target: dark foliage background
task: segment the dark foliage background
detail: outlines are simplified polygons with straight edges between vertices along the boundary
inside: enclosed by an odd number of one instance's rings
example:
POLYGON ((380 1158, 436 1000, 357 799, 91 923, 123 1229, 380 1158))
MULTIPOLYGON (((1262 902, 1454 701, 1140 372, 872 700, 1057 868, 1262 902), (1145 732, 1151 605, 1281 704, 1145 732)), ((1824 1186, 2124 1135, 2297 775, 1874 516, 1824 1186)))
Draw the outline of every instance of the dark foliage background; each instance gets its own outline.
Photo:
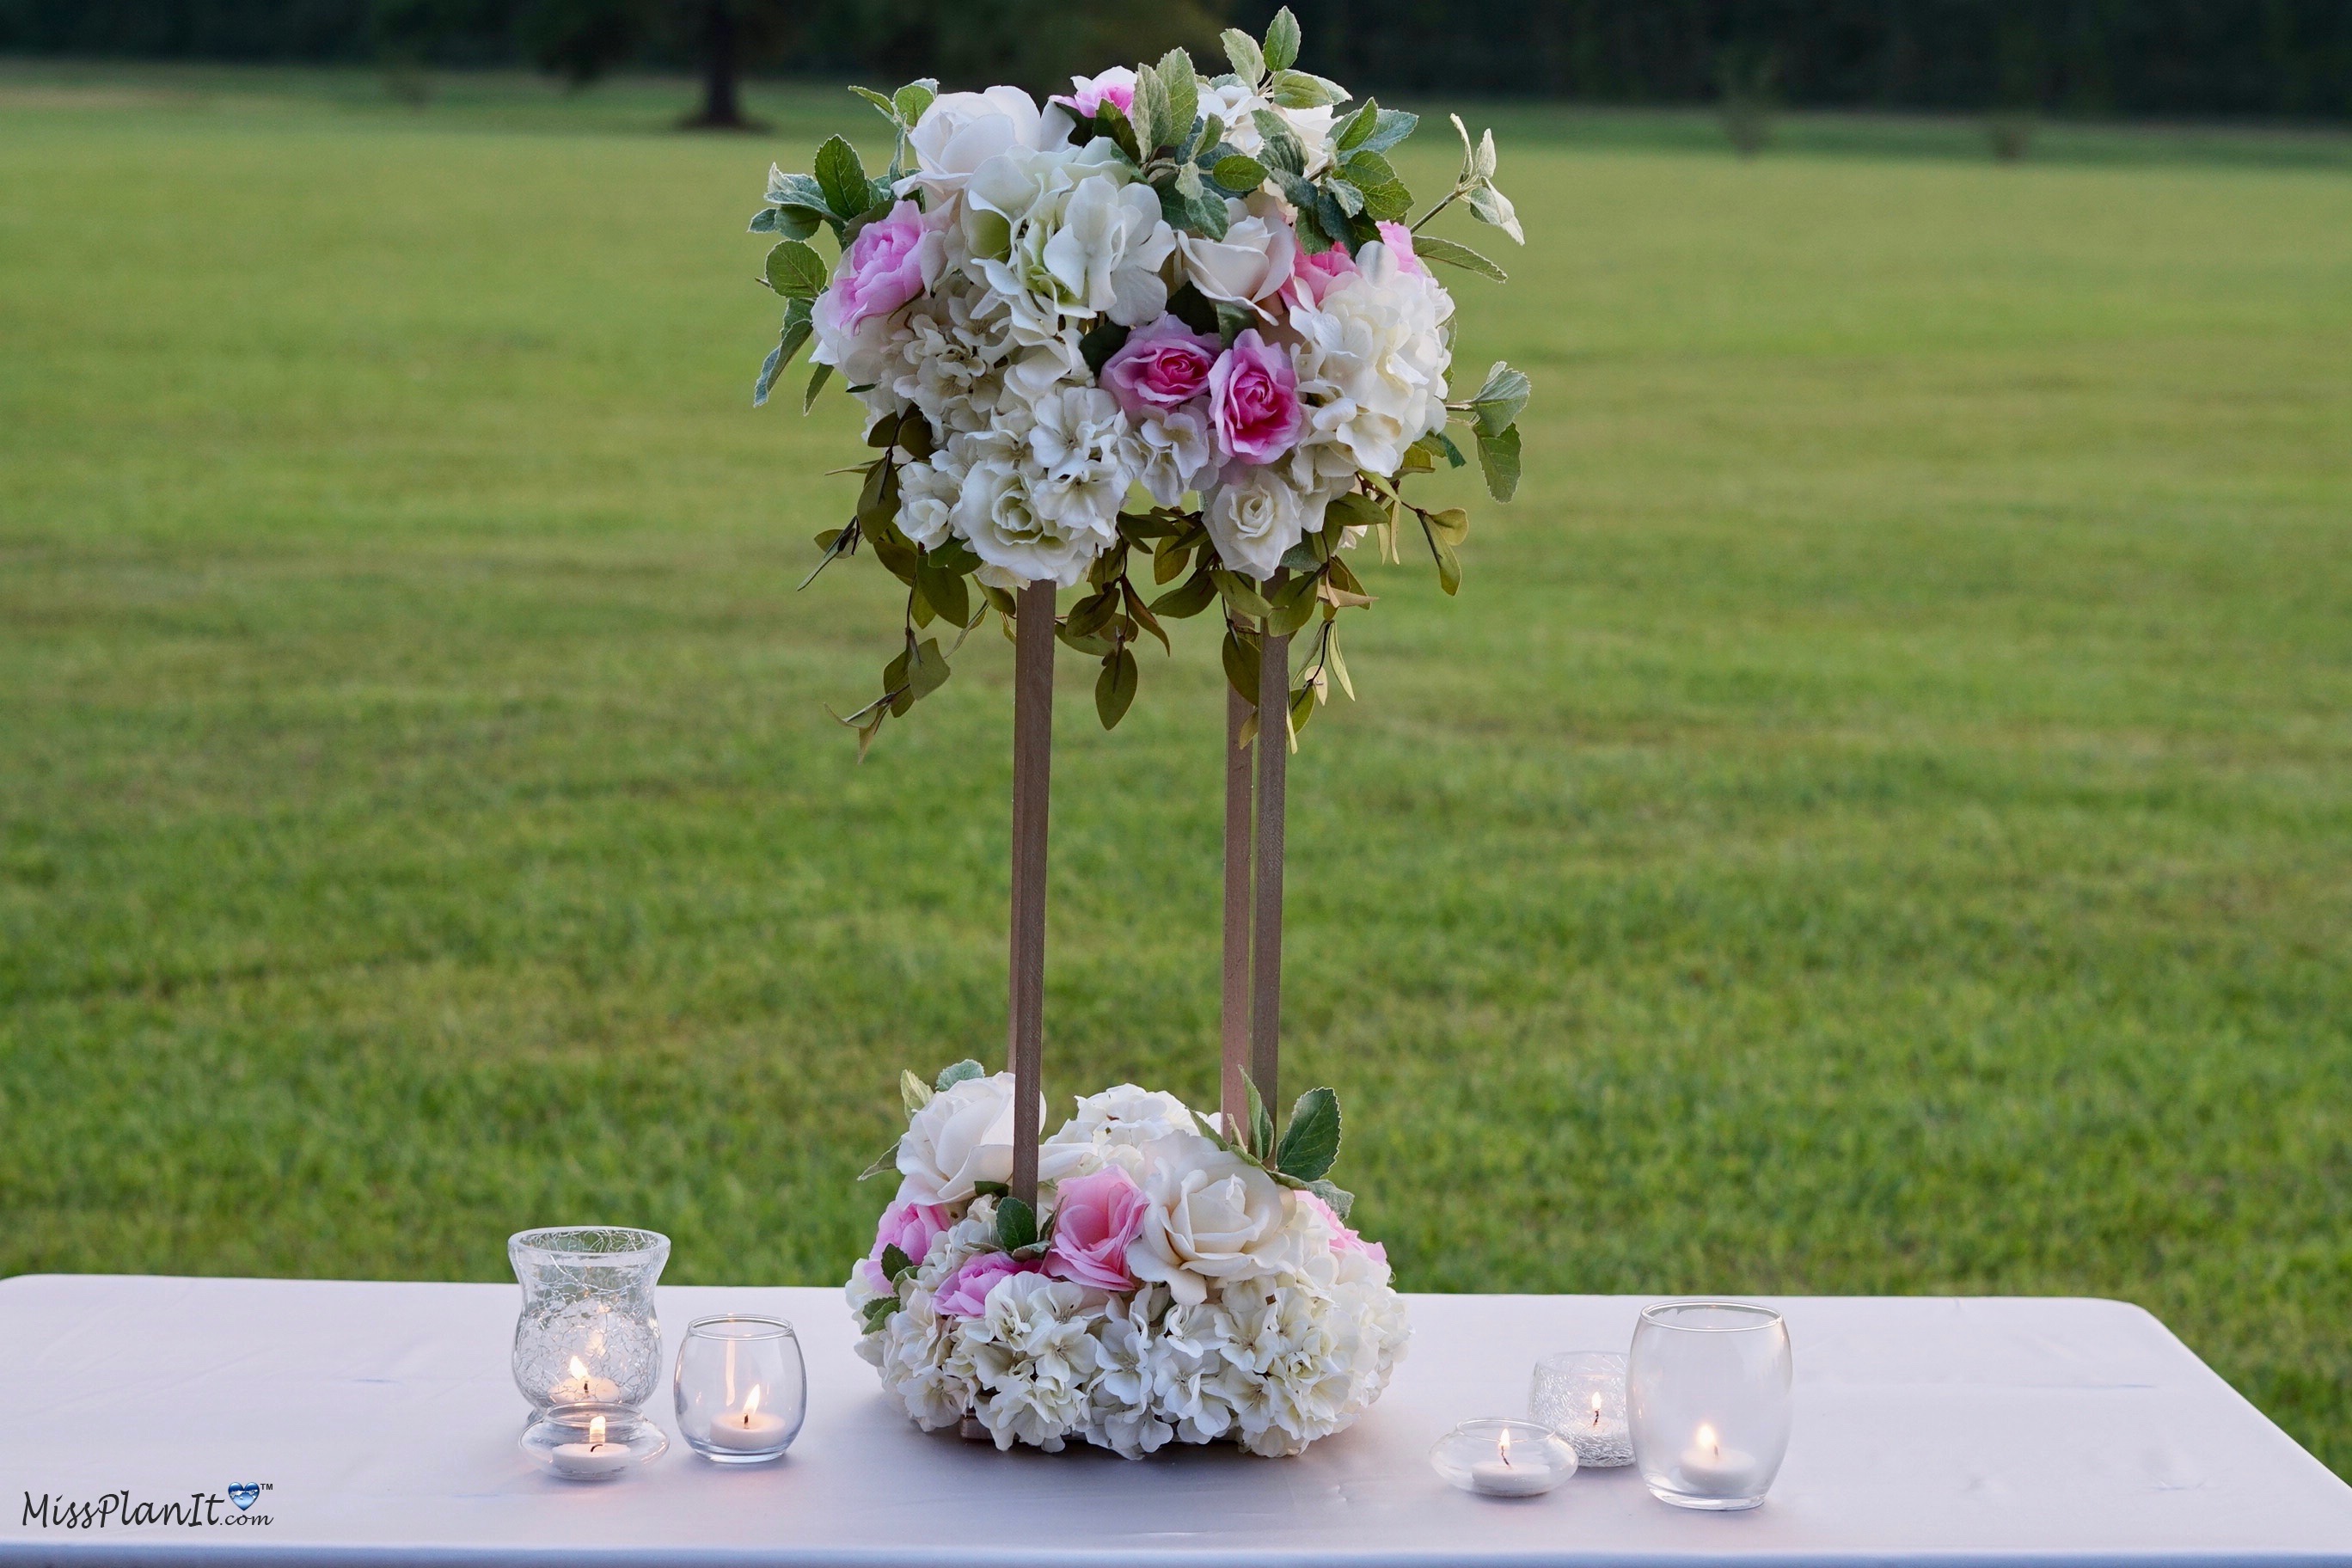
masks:
MULTIPOLYGON (((1767 64, 1776 95, 1791 105, 1962 110, 2032 105, 2063 113, 2352 120, 2352 5, 2344 0, 1294 0, 1320 70, 1363 89, 1575 98, 1601 102, 1692 102, 1716 97, 1730 63, 1767 64)), ((692 64, 712 4, 740 18, 747 65, 763 70, 1048 79, 1080 62, 1131 56, 1213 29, 1217 11, 1256 31, 1276 6, 1265 0, 828 0, 811 5, 764 0, 0 0, 0 52, 280 61, 419 60, 453 66, 533 61, 562 70, 566 58, 668 67, 692 64)))

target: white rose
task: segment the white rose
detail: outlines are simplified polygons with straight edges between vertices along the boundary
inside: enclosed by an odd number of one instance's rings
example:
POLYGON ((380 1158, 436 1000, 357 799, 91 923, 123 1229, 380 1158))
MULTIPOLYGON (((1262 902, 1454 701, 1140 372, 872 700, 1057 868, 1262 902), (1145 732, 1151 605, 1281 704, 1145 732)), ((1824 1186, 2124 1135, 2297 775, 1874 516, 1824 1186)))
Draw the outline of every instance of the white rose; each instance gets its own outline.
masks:
POLYGON ((977 1182, 1008 1183, 1012 1173, 1013 1152, 1014 1089, 1011 1073, 965 1079, 935 1097, 915 1114, 898 1145, 896 1163, 903 1177, 899 1198, 924 1205, 954 1205, 972 1198, 977 1182))
POLYGON ((923 111, 908 139, 917 161, 917 171, 898 183, 900 195, 919 187, 942 201, 961 194, 976 170, 992 158, 1014 148, 1042 149, 1067 133, 1067 118, 1044 116, 1032 97, 1017 87, 997 86, 982 92, 956 92, 940 95, 923 111))
POLYGON ((1185 277, 1207 298, 1263 309, 1292 277, 1297 254, 1294 230, 1273 199, 1262 193, 1244 201, 1228 200, 1228 232, 1222 241, 1187 234, 1177 237, 1185 277))
POLYGON ((1125 324, 1137 324, 1159 315, 1167 297, 1160 269, 1174 247, 1174 234, 1160 218, 1158 199, 1149 187, 1129 184, 1129 169, 1113 142, 1098 137, 1080 149, 1045 152, 1014 149, 991 159, 972 174, 966 195, 961 229, 973 274, 1004 300, 1017 337, 1026 342, 1042 342, 1058 332, 1066 317, 1087 321, 1108 312, 1125 324))
POLYGON ((987 565, 996 567, 1022 583, 1049 581, 1066 588, 1080 581, 1089 564, 1115 539, 1115 525, 1099 522, 1094 515, 1057 511, 1053 502, 1068 500, 1066 492, 1039 496, 1045 477, 1026 463, 1009 457, 992 455, 971 464, 957 503, 954 528, 987 565))
POLYGON ((1129 1250, 1129 1268, 1138 1279, 1164 1282, 1178 1303, 1204 1302, 1212 1280, 1254 1278, 1284 1271, 1295 1265, 1297 1237, 1291 1225, 1289 1194, 1264 1171, 1198 1135, 1164 1139, 1149 1147, 1143 1186, 1150 1202, 1142 1231, 1129 1250))
MULTIPOLYGON (((1279 568, 1283 556, 1304 537, 1308 519, 1308 500, 1293 486, 1280 464, 1258 467, 1231 465, 1206 500, 1202 520, 1224 565, 1257 581, 1269 580, 1279 568)), ((1318 521, 1321 508, 1313 509, 1318 521)))

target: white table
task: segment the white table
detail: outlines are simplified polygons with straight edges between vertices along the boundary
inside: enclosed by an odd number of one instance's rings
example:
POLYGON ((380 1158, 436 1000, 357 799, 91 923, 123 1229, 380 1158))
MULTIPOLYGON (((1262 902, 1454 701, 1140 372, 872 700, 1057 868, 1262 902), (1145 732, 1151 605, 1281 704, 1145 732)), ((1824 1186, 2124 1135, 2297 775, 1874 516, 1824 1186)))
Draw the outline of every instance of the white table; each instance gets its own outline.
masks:
POLYGON ((1192 1449, 1133 1464, 1087 1449, 1045 1457, 920 1434, 885 1405, 835 1291, 800 1289, 665 1288, 660 1310, 672 1344, 689 1317, 727 1310, 790 1316, 809 1354, 810 1417, 793 1451, 776 1466, 722 1470, 676 1443, 665 1394, 656 1403, 672 1449, 618 1484, 583 1487, 543 1477, 515 1447, 524 1407, 508 1375, 508 1342, 520 1296, 512 1286, 41 1276, 0 1280, 0 1563, 838 1564, 1005 1568, 1141 1561, 1157 1566, 1794 1563, 2352 1565, 2352 1493, 2137 1308, 2088 1300, 1798 1299, 1782 1300, 1796 1348, 1798 1414, 1790 1456, 1768 1502, 1744 1515, 1695 1515, 1654 1502, 1631 1470, 1585 1471, 1546 1499, 1501 1502, 1446 1489, 1423 1458, 1439 1433, 1472 1415, 1524 1414, 1531 1362, 1545 1350, 1624 1346, 1642 1300, 1591 1297, 1413 1297, 1414 1345, 1386 1398, 1355 1428, 1287 1462, 1192 1449), (224 1494, 236 1482, 265 1483, 253 1524, 64 1531, 25 1522, 16 1493, 74 1500, 127 1489, 139 1500, 224 1494))

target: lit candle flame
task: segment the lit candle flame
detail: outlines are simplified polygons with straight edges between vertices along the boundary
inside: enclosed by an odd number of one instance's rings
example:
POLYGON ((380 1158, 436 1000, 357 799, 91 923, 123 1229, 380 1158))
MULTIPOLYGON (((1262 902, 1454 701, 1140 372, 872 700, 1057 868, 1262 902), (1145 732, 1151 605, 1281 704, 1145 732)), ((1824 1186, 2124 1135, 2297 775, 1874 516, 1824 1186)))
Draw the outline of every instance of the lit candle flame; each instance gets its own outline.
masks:
POLYGON ((593 1416, 589 1425, 590 1447, 592 1450, 604 1444, 606 1428, 606 1418, 602 1415, 593 1416))
POLYGON ((1592 1423, 1596 1427, 1601 1416, 1603 1402, 1601 1394, 1596 1390, 1592 1396, 1592 1423))
POLYGON ((574 1354, 570 1360, 569 1369, 571 1376, 580 1383, 583 1395, 589 1391, 589 1372, 580 1357, 574 1354))
POLYGON ((1720 1457, 1719 1436, 1710 1424, 1701 1423, 1696 1430, 1696 1445, 1706 1449, 1717 1458, 1720 1457))
POLYGON ((1511 1433, 1506 1428, 1499 1433, 1497 1447, 1498 1459, 1505 1468, 1510 1467, 1511 1433))
POLYGON ((742 1422, 748 1427, 751 1424, 760 1403, 761 1392, 761 1386, 755 1384, 749 1390, 742 1410, 742 1422))

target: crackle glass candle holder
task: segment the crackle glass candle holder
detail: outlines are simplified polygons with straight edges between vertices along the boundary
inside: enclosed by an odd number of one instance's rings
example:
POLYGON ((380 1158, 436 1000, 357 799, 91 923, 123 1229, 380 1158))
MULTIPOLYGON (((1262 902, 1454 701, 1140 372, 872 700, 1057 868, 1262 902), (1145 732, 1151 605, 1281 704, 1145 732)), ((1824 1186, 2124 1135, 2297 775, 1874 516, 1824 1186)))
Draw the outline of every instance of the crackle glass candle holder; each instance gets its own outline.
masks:
POLYGON ((1626 1413, 1627 1356, 1620 1352, 1569 1352, 1547 1355, 1536 1363, 1529 1403, 1532 1418, 1569 1442, 1582 1468, 1614 1468, 1632 1464, 1633 1457, 1626 1413))
POLYGON ((1636 1464, 1654 1497, 1676 1507, 1715 1510, 1751 1509, 1762 1501, 1785 1457, 1792 1419, 1792 1352, 1781 1314, 1763 1307, 1721 1302, 1679 1302, 1645 1308, 1632 1343, 1627 1379, 1629 1426, 1636 1464))
POLYGON ((793 1326, 782 1320, 727 1314, 691 1321, 681 1342, 673 1382, 679 1434, 697 1453, 721 1464, 759 1464, 781 1458, 799 1433, 805 1415, 806 1391, 803 1359, 793 1326))
POLYGON ((509 1239, 509 1254, 524 1296, 514 1334, 511 1364, 518 1388, 537 1411, 578 1410, 635 1413, 652 1394, 661 1373, 661 1333, 656 1312, 655 1289, 671 1247, 668 1238, 652 1231, 623 1227, 550 1227, 519 1233, 509 1239))

